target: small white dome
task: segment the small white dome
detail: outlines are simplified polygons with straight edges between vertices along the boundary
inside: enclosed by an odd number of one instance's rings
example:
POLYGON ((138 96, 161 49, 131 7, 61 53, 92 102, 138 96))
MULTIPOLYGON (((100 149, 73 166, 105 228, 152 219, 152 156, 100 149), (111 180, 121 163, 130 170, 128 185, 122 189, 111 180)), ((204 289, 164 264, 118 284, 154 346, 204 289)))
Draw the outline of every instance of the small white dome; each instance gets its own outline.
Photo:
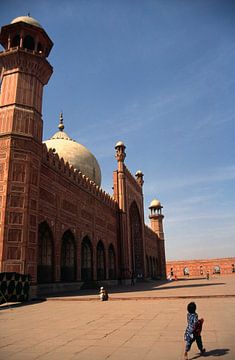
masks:
POLYGON ((156 199, 152 200, 152 201, 149 207, 150 209, 153 208, 161 208, 162 206, 159 200, 156 199))
POLYGON ((124 143, 121 141, 117 142, 117 144, 115 146, 115 148, 120 146, 124 146, 125 147, 124 143))
POLYGON ((40 28, 42 28, 42 27, 38 21, 30 16, 22 16, 18 17, 12 20, 11 23, 12 24, 19 22, 23 22, 31 25, 36 26, 40 28))

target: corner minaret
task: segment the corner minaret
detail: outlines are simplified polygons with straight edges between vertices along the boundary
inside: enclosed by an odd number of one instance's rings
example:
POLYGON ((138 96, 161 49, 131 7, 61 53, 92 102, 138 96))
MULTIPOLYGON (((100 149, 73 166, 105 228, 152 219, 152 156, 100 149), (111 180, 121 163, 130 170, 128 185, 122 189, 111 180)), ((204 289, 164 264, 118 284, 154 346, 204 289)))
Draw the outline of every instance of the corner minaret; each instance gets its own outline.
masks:
POLYGON ((8 25, 1 27, 0 42, 5 50, 0 53, 1 87, 0 110, 0 135, 17 134, 23 136, 31 137, 39 142, 42 140, 42 106, 43 86, 46 85, 53 71, 51 66, 46 59, 49 54, 53 44, 45 31, 37 21, 29 16, 23 16, 15 19, 8 25))
POLYGON ((0 42, 4 49, 0 54, 0 75, 1 83, 0 106, 0 195, 1 207, 0 238, 0 271, 14 271, 31 275, 33 282, 36 278, 37 268, 37 242, 39 187, 42 151, 42 132, 43 128, 42 115, 42 106, 43 88, 47 83, 53 71, 52 67, 47 60, 49 54, 53 44, 47 34, 38 21, 29 16, 23 16, 15 19, 8 25, 1 27, 0 42))

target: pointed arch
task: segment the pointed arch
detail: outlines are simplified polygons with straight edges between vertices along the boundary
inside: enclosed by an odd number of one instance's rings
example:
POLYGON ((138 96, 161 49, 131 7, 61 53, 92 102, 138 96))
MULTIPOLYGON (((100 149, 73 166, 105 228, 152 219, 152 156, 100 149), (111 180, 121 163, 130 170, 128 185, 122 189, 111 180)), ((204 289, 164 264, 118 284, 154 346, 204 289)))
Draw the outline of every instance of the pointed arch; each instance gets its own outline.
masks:
POLYGON ((116 279, 116 259, 114 247, 111 243, 108 250, 108 263, 109 279, 116 279))
POLYGON ((81 279, 82 281, 86 281, 93 280, 93 270, 92 266, 93 262, 93 256, 92 245, 90 239, 86 236, 83 240, 81 246, 81 279))
POLYGON ((37 270, 37 282, 40 283, 48 283, 53 282, 54 278, 54 244, 52 232, 47 222, 45 221, 41 223, 40 222, 38 229, 38 247, 37 270))
POLYGON ((143 246, 142 229, 141 218, 140 216, 138 207, 135 201, 131 204, 129 212, 130 216, 130 218, 131 238, 132 254, 132 260, 134 273, 138 276, 138 275, 143 276, 144 274, 144 255, 143 246))
POLYGON ((67 230, 63 235, 62 239, 61 250, 61 281, 66 282, 74 281, 76 277, 76 252, 75 241, 74 236, 71 230, 67 230))
POLYGON ((105 253, 105 249, 102 241, 100 240, 97 245, 97 280, 105 280, 106 278, 106 264, 105 253))

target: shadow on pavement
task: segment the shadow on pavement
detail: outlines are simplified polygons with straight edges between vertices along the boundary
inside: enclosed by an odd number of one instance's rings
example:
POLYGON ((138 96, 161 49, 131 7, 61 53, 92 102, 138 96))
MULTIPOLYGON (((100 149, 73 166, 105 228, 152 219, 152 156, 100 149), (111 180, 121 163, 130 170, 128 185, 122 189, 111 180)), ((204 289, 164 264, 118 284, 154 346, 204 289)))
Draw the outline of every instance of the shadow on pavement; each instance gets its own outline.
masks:
MULTIPOLYGON (((208 351, 207 351, 203 354, 203 357, 215 356, 216 357, 223 356, 229 353, 230 349, 224 348, 220 349, 215 349, 208 351)), ((202 357, 202 355, 199 354, 190 359, 194 360, 200 358, 198 357, 202 357)))
MULTIPOLYGON (((136 292, 155 291, 162 292, 163 290, 167 290, 185 288, 197 288, 211 286, 225 285, 227 283, 221 282, 212 282, 214 283, 209 282, 203 283, 206 279, 200 279, 202 283, 191 284, 187 284, 187 281, 185 282, 186 279, 179 280, 169 283, 169 281, 165 280, 148 281, 138 282, 134 285, 122 285, 122 284, 115 286, 107 287, 109 295, 110 294, 129 293, 136 292), (168 284, 168 286, 164 286, 168 284), (175 285, 172 284, 175 283, 175 285)), ((63 292, 48 294, 45 295, 46 298, 77 296, 79 297, 93 295, 98 295, 98 289, 79 289, 75 291, 63 292)), ((197 279, 189 279, 192 280, 199 280, 197 279)))
MULTIPOLYGON (((198 284, 184 285, 168 286, 166 286, 160 289, 158 289, 159 291, 169 289, 187 288, 198 287, 202 287, 218 285, 225 285, 225 283, 209 283, 207 284, 198 284)), ((154 290, 153 288, 152 290, 154 290)))
POLYGON ((15 308, 26 306, 33 305, 46 301, 46 299, 35 299, 37 300, 26 301, 28 302, 11 303, 7 303, 1 304, 0 308, 0 312, 2 310, 10 309, 8 310, 13 310, 15 308))

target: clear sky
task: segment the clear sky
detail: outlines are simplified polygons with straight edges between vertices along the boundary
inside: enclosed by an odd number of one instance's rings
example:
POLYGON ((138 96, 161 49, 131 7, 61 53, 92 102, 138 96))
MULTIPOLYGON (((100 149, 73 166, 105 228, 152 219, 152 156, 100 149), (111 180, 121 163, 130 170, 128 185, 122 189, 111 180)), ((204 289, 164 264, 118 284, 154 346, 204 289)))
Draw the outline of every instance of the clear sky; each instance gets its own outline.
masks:
POLYGON ((145 216, 148 223, 148 207, 152 199, 156 197, 162 202, 165 219, 166 255, 168 260, 206 258, 235 256, 235 0, 69 0, 65 1, 0 0, 0 25, 7 25, 13 18, 29 13, 40 22, 55 44, 48 59, 54 68, 54 73, 44 92, 43 114, 44 124, 44 139, 48 139, 57 129, 59 113, 63 109, 65 130, 70 136, 90 149, 99 161, 102 172, 102 187, 112 195, 112 173, 116 166, 114 146, 121 139, 126 145, 126 165, 133 174, 139 169, 144 173, 145 216))

